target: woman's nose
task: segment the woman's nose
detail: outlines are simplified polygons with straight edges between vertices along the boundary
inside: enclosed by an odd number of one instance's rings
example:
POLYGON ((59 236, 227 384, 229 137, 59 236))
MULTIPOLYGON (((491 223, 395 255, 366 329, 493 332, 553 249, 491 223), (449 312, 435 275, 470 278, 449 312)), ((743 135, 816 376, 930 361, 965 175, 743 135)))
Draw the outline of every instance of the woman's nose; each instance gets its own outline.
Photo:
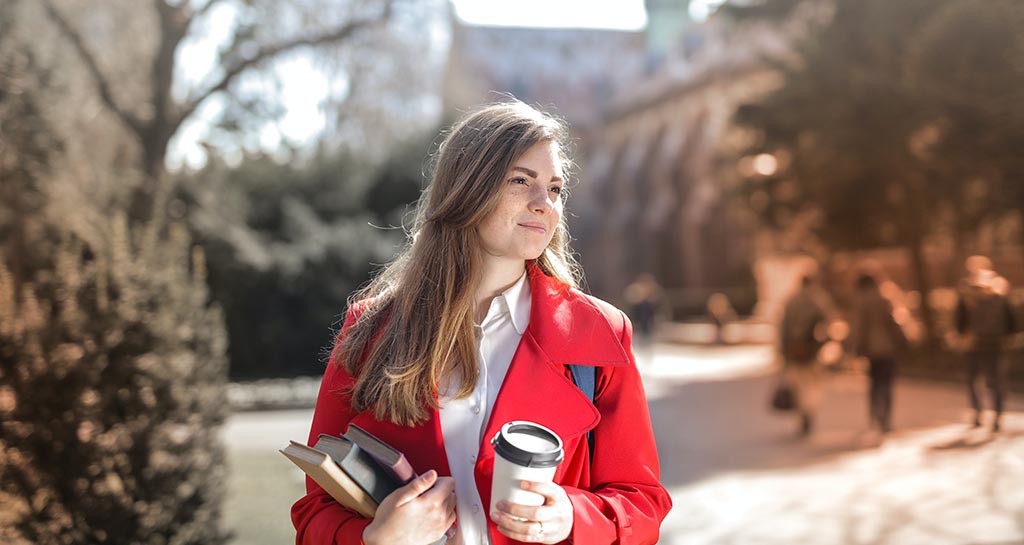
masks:
POLYGON ((531 194, 530 209, 539 212, 548 212, 554 207, 550 197, 553 196, 557 198, 557 195, 550 193, 546 187, 534 186, 536 187, 531 194))

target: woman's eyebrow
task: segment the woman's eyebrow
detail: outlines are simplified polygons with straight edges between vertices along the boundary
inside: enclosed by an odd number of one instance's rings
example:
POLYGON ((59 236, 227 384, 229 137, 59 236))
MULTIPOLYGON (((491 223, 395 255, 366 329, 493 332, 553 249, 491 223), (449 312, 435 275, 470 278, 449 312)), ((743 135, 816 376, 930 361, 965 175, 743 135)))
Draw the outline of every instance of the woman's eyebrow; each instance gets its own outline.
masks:
MULTIPOLYGON (((538 173, 535 171, 526 167, 518 166, 513 166, 511 170, 522 172, 535 179, 538 177, 538 173)), ((557 176, 553 176, 551 181, 558 182, 563 182, 562 178, 557 176)))

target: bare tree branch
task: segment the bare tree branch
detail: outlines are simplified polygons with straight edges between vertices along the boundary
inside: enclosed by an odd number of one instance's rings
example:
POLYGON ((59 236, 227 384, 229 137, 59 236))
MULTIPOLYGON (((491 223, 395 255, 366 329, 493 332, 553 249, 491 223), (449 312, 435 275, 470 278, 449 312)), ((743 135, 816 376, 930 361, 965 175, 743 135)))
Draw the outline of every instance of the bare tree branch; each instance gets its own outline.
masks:
POLYGON ((176 129, 184 120, 190 117, 202 102, 214 94, 226 90, 235 79, 248 69, 257 64, 271 59, 277 56, 302 47, 314 47, 343 42, 351 36, 362 29, 385 23, 391 19, 393 0, 387 0, 384 5, 384 9, 381 15, 375 18, 365 18, 352 20, 330 32, 316 36, 302 36, 280 43, 263 47, 253 55, 238 62, 233 66, 227 68, 224 74, 218 82, 188 101, 174 121, 173 125, 176 129))
POLYGON ((57 25, 61 32, 71 43, 85 64, 87 69, 92 77, 102 100, 120 120, 134 132, 141 137, 144 132, 143 124, 139 119, 121 107, 117 102, 113 95, 110 84, 105 76, 101 71, 93 55, 86 46, 80 34, 70 24, 54 5, 52 0, 43 0, 43 5, 50 19, 57 25))

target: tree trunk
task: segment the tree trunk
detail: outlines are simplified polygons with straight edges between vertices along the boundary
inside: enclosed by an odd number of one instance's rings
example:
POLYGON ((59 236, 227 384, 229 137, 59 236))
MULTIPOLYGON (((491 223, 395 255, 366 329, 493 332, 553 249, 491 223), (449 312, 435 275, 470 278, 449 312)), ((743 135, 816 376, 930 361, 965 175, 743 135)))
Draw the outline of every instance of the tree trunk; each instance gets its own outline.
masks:
POLYGON ((155 211, 156 199, 162 188, 164 182, 165 166, 164 162, 169 141, 169 137, 164 137, 159 130, 163 127, 150 127, 141 139, 142 149, 142 170, 143 178, 141 183, 132 194, 129 209, 129 218, 132 223, 143 223, 148 221, 152 218, 155 211))

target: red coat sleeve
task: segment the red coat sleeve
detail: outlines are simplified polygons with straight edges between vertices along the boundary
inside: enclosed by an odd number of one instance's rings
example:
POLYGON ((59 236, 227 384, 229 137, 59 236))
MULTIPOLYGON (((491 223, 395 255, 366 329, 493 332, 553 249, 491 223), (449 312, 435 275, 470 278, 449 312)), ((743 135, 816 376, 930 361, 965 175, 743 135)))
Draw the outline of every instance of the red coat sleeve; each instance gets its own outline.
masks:
MULTIPOLYGON (((370 521, 339 504, 307 475, 306 482, 306 494, 291 507, 291 518, 296 531, 296 545, 364 545, 361 538, 363 531, 370 521)), ((343 433, 354 415, 349 402, 348 390, 354 381, 343 368, 338 368, 329 363, 323 377, 317 400, 309 437, 307 444, 313 446, 321 432, 337 436, 343 433)), ((350 308, 340 333, 339 338, 354 321, 355 312, 350 308)))
POLYGON ((632 327, 627 318, 623 315, 621 343, 629 358, 631 365, 601 368, 594 400, 602 419, 594 431, 595 450, 591 462, 589 491, 573 487, 564 487, 574 508, 574 523, 569 542, 580 545, 652 545, 658 542, 660 525, 672 507, 671 497, 660 483, 660 467, 646 398, 631 346, 632 327))

